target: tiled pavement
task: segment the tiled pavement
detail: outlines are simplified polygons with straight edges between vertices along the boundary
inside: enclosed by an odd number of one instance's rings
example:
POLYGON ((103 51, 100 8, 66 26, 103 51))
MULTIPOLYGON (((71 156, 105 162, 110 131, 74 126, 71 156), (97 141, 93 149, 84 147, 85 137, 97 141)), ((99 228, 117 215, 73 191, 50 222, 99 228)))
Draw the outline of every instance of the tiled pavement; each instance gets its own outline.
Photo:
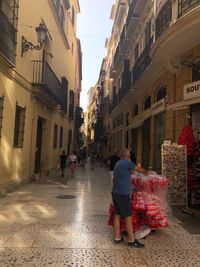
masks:
MULTIPOLYGON (((107 225, 107 212, 110 200, 110 181, 108 172, 102 168, 97 170, 79 170, 75 178, 65 181, 59 178, 48 181, 47 180, 34 184, 22 186, 18 191, 9 194, 5 197, 0 198, 0 267, 44 267, 48 266, 57 267, 148 267, 200 267, 200 236, 196 235, 192 235, 182 228, 178 220, 173 219, 169 228, 165 230, 161 230, 151 235, 144 241, 146 248, 142 250, 129 249, 125 244, 115 246, 112 242, 112 231, 107 225), (61 199, 56 197, 65 195, 72 195, 77 198, 72 199, 61 199)), ((52 178, 58 178, 59 174, 54 173, 52 178)))

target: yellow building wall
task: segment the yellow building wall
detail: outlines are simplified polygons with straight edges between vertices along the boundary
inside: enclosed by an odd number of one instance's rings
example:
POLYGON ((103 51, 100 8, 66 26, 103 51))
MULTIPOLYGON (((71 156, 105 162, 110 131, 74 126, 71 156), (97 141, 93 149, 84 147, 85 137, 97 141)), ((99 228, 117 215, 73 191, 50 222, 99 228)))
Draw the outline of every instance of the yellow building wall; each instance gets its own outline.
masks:
POLYGON ((18 183, 22 180, 30 176, 30 149, 31 127, 27 127, 29 126, 32 119, 32 104, 30 91, 26 88, 23 87, 18 83, 0 71, 0 96, 4 96, 4 107, 3 111, 2 134, 0 140, 0 185, 8 184, 13 182, 18 183), (25 125, 24 142, 24 146, 22 149, 14 148, 14 132, 15 120, 16 104, 26 109, 25 125))
MULTIPOLYGON (((2 133, 0 140, 0 187, 7 184, 18 183, 34 175, 37 128, 37 121, 40 116, 45 120, 43 135, 42 156, 41 160, 42 164, 42 171, 47 171, 56 166, 60 154, 64 148, 67 152, 68 138, 68 129, 74 129, 74 121, 69 121, 68 115, 64 114, 57 110, 51 110, 32 97, 32 89, 31 85, 33 78, 32 60, 43 60, 43 50, 37 51, 38 50, 30 51, 21 56, 22 35, 29 41, 36 45, 37 43, 37 36, 35 30, 39 23, 44 22, 48 30, 46 43, 43 48, 50 54, 46 56, 46 60, 49 64, 58 78, 65 77, 69 83, 69 90, 76 90, 76 69, 77 53, 76 30, 76 23, 74 29, 71 20, 70 14, 66 16, 64 29, 67 34, 67 42, 55 9, 54 10, 53 0, 37 0, 33 1, 21 0, 19 3, 19 15, 17 39, 17 49, 16 66, 13 70, 9 69, 0 60, 0 97, 4 95, 4 103, 2 133), (26 107, 26 115, 24 139, 24 144, 22 149, 13 148, 16 103, 22 107, 26 107), (54 124, 58 124, 58 145, 56 149, 53 148, 54 130, 54 124), (63 126, 63 144, 62 148, 59 147, 60 127, 63 126)), ((71 0, 69 3, 75 7, 75 21, 77 21, 76 15, 80 11, 76 0, 71 0)), ((69 96, 68 98, 68 109, 69 107, 69 96)))

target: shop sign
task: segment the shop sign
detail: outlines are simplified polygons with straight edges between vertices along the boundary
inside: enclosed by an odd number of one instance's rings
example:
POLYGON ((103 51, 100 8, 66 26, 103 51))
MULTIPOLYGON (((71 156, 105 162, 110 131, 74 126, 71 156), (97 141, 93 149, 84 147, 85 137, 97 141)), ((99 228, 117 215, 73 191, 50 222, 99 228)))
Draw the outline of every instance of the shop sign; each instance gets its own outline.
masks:
POLYGON ((198 97, 200 97, 200 79, 199 81, 188 84, 184 86, 184 100, 190 99, 198 97))
POLYGON ((152 106, 152 115, 156 115, 164 111, 165 109, 165 99, 163 99, 157 102, 153 105, 152 106))

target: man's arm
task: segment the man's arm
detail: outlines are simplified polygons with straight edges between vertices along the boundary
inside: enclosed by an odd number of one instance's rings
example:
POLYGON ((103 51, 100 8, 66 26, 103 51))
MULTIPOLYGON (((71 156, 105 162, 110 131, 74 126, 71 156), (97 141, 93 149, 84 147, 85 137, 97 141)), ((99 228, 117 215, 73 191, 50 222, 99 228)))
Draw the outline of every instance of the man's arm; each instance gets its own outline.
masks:
POLYGON ((140 166, 136 166, 135 169, 136 171, 145 175, 149 174, 147 173, 149 172, 140 166))

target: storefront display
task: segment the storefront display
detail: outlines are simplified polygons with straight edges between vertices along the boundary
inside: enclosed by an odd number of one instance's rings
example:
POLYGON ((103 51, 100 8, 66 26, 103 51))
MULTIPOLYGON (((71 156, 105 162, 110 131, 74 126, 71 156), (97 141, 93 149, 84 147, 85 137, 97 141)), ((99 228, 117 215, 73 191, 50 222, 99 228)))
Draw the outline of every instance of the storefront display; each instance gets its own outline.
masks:
POLYGON ((171 204, 184 205, 186 205, 187 201, 187 147, 183 145, 171 144, 173 145, 163 145, 162 148, 162 174, 169 178, 169 190, 170 200, 171 204))
POLYGON ((189 205, 190 207, 199 208, 200 210, 200 105, 196 104, 191 107, 191 120, 193 130, 194 140, 195 140, 193 158, 192 165, 192 182, 190 187, 189 188, 189 205))
MULTIPOLYGON (((144 237, 153 229, 164 228, 168 226, 169 224, 167 217, 169 210, 167 198, 168 179, 163 176, 158 175, 155 173, 151 173, 147 176, 142 175, 134 172, 133 177, 133 185, 132 204, 134 212, 133 215, 133 228, 135 232, 136 236, 144 237)), ((112 204, 111 204, 109 212, 110 217, 108 224, 113 226, 114 212, 114 208, 112 204)), ((121 231, 126 231, 124 219, 122 220, 121 225, 121 231)))

